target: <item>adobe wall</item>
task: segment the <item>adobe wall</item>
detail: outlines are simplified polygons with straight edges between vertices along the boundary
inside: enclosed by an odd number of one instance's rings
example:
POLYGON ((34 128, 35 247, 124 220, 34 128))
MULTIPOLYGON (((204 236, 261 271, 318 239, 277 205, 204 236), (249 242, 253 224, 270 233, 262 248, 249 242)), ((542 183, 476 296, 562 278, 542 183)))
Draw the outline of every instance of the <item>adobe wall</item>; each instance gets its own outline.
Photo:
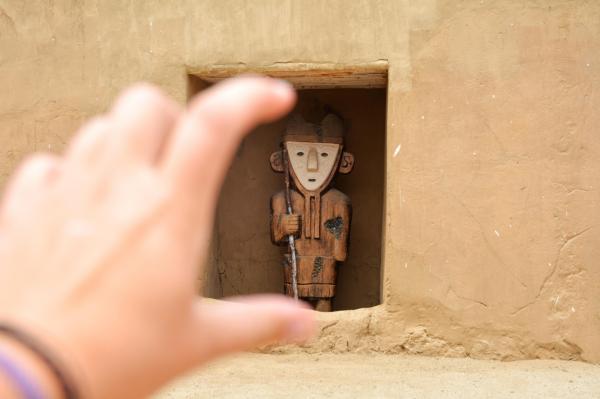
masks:
MULTIPOLYGON (((389 64, 383 276, 383 306, 350 314, 353 324, 338 333, 372 336, 361 349, 500 358, 558 357, 600 362, 600 222, 598 183, 600 164, 600 3, 589 1, 498 1, 388 0, 374 1, 268 0, 249 2, 230 0, 165 2, 161 1, 74 0, 38 1, 7 0, 0 2, 0 149, 0 177, 3 182, 23 156, 33 151, 59 151, 83 119, 107 108, 112 98, 128 84, 144 79, 156 83, 182 102, 186 100, 187 71, 221 65, 236 65, 249 69, 309 62, 336 67, 381 61, 389 64)), ((349 320, 337 321, 327 330, 329 334, 349 320)))

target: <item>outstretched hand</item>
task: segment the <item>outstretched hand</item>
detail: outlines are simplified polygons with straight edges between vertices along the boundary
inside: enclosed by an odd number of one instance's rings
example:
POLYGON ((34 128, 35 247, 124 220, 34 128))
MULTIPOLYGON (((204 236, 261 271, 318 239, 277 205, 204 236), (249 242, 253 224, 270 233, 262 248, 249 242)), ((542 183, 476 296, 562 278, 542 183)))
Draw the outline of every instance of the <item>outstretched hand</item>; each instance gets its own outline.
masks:
POLYGON ((206 304, 197 294, 198 267, 206 259, 219 190, 236 149, 243 136, 257 124, 273 121, 288 112, 296 101, 293 89, 283 82, 269 78, 245 77, 229 80, 203 92, 184 110, 152 86, 142 85, 131 88, 120 97, 111 111, 90 121, 77 134, 64 156, 35 155, 25 162, 8 185, 0 213, 0 320, 9 320, 44 342, 67 366, 88 398, 130 398, 146 395, 176 375, 217 356, 278 340, 304 340, 313 330, 312 313, 285 297, 263 296, 206 304))

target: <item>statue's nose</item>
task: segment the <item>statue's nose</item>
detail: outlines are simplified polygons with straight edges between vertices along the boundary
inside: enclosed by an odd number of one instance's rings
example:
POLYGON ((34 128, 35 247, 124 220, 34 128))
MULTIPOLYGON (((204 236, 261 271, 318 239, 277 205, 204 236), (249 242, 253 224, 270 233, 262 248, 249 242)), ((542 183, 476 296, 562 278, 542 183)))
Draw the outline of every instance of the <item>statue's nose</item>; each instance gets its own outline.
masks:
POLYGON ((313 172, 318 170, 318 154, 316 150, 317 149, 311 148, 308 153, 307 164, 307 171, 309 171, 313 172))

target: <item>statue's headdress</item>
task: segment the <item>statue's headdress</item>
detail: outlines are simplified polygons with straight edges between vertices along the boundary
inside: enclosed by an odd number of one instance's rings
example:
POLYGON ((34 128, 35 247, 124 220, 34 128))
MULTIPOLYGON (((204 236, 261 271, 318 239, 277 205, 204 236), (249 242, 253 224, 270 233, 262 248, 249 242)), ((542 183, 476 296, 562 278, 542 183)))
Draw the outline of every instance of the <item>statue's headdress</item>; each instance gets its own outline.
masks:
POLYGON ((343 144, 344 127, 341 119, 334 114, 329 113, 325 116, 319 124, 315 124, 305 121, 301 116, 297 115, 292 116, 288 122, 282 141, 317 142, 328 143, 343 144))

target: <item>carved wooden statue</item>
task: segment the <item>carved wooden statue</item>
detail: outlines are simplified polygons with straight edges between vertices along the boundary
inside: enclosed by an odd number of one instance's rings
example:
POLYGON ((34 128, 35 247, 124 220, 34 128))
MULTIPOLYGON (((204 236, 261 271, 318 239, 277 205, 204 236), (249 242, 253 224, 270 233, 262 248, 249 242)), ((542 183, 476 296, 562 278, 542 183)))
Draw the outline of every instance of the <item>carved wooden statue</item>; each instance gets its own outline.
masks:
MULTIPOLYGON (((288 236, 292 234, 295 238, 297 281, 297 296, 310 303, 318 311, 331 311, 331 299, 335 296, 336 274, 336 264, 345 260, 347 256, 351 216, 351 203, 349 197, 329 185, 337 172, 345 174, 351 172, 354 162, 353 155, 343 151, 343 126, 341 120, 333 114, 328 114, 319 125, 308 123, 297 116, 291 119, 283 136, 282 149, 272 154, 270 160, 273 171, 289 173, 293 186, 289 191, 289 204, 293 213, 289 214, 285 190, 273 195, 271 199, 272 220, 271 224, 272 242, 281 245, 288 244, 288 236)), ((285 293, 293 297, 292 256, 289 246, 284 261, 284 273, 285 293)))

